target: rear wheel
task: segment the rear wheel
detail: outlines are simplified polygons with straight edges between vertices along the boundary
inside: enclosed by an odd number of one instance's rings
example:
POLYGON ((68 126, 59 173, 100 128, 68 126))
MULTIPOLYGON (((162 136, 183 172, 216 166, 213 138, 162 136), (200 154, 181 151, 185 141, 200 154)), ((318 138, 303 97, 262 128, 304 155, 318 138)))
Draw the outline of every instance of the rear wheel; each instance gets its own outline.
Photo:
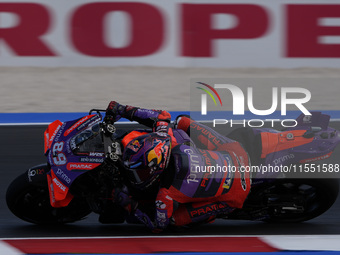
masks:
POLYGON ((46 174, 49 170, 47 164, 43 165, 40 165, 29 170, 15 179, 8 187, 6 195, 6 199, 8 207, 14 215, 23 220, 31 223, 40 224, 60 224, 73 222, 81 219, 88 215, 91 211, 84 198, 74 198, 67 207, 59 208, 53 208, 50 204, 48 187, 46 174), (37 174, 33 176, 31 173, 36 169, 43 170, 43 174, 37 174))
POLYGON ((339 181, 336 179, 281 179, 265 185, 260 188, 254 189, 249 198, 248 202, 254 205, 254 204, 261 205, 261 207, 266 208, 267 216, 264 220, 268 222, 300 222, 312 219, 326 212, 334 203, 337 198, 339 190, 339 181))

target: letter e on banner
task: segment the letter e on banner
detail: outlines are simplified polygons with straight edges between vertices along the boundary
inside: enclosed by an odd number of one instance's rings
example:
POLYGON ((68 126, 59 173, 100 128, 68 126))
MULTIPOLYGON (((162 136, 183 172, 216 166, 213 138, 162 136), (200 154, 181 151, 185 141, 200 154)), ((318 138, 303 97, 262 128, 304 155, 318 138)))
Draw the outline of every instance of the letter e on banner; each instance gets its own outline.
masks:
POLYGON ((340 44, 322 43, 322 37, 340 37, 340 25, 336 26, 329 26, 321 24, 322 19, 329 18, 340 18, 340 5, 306 5, 292 4, 286 6, 287 16, 287 43, 286 56, 293 58, 336 58, 340 58, 340 44))

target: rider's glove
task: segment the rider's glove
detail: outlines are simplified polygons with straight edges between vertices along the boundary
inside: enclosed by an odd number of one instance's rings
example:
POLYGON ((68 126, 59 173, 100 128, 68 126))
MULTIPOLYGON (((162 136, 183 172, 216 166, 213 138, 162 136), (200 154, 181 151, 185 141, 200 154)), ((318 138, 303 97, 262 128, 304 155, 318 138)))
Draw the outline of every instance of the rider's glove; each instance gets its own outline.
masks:
POLYGON ((137 109, 140 109, 138 107, 134 107, 127 105, 122 105, 115 101, 111 101, 108 106, 106 110, 106 120, 111 120, 111 122, 115 122, 119 120, 121 117, 125 118, 132 121, 134 113, 137 109))
POLYGON ((144 213, 138 209, 136 209, 135 214, 134 212, 135 217, 147 227, 154 233, 159 233, 164 230, 160 228, 159 228, 155 222, 151 221, 151 220, 148 215, 144 213))
POLYGON ((121 187, 123 188, 115 188, 114 193, 114 202, 118 203, 121 206, 130 214, 130 213, 134 213, 138 205, 138 203, 134 200, 133 200, 129 194, 128 190, 126 186, 121 187))
POLYGON ((120 104, 115 101, 111 101, 106 110, 106 117, 105 117, 107 121, 115 122, 119 120, 122 116, 122 114, 125 108, 125 106, 120 104))

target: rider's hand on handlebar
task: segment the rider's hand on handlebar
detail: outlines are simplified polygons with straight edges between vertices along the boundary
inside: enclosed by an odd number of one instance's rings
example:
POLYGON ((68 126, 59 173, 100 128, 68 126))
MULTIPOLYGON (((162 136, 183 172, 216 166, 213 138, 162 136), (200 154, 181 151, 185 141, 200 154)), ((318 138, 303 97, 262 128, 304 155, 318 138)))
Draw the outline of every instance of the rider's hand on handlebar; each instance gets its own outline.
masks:
POLYGON ((115 101, 111 101, 108 106, 106 110, 106 118, 105 116, 106 121, 111 122, 113 123, 117 121, 122 117, 121 114, 124 110, 125 106, 120 104, 119 103, 115 101))

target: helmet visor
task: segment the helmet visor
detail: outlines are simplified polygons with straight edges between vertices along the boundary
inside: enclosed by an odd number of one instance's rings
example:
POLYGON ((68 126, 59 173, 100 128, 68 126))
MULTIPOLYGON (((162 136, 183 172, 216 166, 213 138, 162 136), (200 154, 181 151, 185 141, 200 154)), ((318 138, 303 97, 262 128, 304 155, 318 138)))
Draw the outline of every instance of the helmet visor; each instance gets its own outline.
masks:
POLYGON ((153 171, 149 167, 139 168, 131 168, 131 166, 128 168, 126 168, 127 176, 130 182, 137 185, 140 184, 141 184, 149 180, 151 177, 153 171))

